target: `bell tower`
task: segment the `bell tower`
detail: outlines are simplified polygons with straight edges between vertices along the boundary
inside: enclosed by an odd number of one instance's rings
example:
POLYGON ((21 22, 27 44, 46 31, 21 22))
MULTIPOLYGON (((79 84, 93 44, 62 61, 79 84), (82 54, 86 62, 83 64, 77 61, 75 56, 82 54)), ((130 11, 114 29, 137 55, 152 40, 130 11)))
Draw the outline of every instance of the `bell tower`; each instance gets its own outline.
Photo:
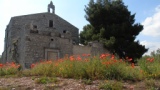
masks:
POLYGON ((51 13, 50 10, 51 8, 52 10, 53 15, 54 13, 55 15, 55 5, 54 7, 52 0, 49 5, 48 3, 48 13, 51 13))

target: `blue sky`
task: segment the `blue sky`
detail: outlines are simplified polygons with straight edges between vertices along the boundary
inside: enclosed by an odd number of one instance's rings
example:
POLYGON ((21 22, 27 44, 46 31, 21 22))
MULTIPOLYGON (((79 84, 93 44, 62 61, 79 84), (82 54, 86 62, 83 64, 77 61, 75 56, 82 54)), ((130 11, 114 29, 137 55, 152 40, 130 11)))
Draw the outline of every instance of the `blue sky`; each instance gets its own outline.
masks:
MULTIPOLYGON (((127 5, 129 10, 132 14, 136 13, 135 19, 136 21, 136 23, 140 23, 144 25, 144 29, 138 36, 136 40, 139 40, 141 44, 145 45, 149 50, 147 54, 148 54, 152 51, 157 49, 160 48, 160 0, 123 0, 125 5, 127 5)), ((0 48, 0 54, 3 52, 4 44, 5 30, 6 26, 9 22, 11 17, 22 15, 38 13, 45 12, 47 12, 47 6, 50 2, 51 0, 0 0, 0 12, 1 10, 0 19, 0 43, 1 41, 0 48)), ((82 30, 83 26, 87 24, 88 23, 85 19, 84 17, 85 13, 84 11, 85 5, 87 5, 89 1, 90 0, 52 0, 54 4, 55 6, 55 13, 75 26, 79 28, 80 32, 82 30)))

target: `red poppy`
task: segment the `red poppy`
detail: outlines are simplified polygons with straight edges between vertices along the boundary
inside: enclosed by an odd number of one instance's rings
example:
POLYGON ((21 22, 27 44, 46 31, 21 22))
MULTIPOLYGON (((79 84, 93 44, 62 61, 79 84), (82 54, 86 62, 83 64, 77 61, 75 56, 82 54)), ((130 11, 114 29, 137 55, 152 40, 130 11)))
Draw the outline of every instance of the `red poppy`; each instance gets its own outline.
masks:
POLYGON ((3 67, 3 64, 0 63, 0 68, 3 67))
POLYGON ((134 64, 133 62, 131 65, 133 69, 135 65, 134 64))
POLYGON ((31 64, 31 68, 35 67, 35 64, 31 64))
POLYGON ((132 61, 132 58, 131 58, 129 59, 128 60, 128 61, 132 61))

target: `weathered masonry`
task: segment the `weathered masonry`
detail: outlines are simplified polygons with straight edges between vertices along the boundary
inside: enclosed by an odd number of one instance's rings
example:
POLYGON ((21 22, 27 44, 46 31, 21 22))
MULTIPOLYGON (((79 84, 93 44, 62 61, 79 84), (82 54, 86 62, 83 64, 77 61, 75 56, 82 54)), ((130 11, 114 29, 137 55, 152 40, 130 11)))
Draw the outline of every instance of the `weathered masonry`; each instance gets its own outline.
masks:
POLYGON ((48 12, 21 16, 12 17, 6 29, 5 34, 5 38, 4 51, 2 55, 2 59, 1 61, 2 63, 15 61, 13 62, 20 63, 23 67, 24 68, 29 68, 30 64, 37 62, 41 60, 55 60, 63 57, 67 54, 68 55, 76 55, 86 53, 94 54, 106 52, 106 51, 103 47, 103 45, 97 42, 92 43, 88 46, 79 46, 79 32, 78 28, 77 28, 68 22, 57 15, 55 13, 55 7, 51 1, 49 5, 48 6, 48 12), (51 13, 50 9, 51 10, 53 11, 51 13))

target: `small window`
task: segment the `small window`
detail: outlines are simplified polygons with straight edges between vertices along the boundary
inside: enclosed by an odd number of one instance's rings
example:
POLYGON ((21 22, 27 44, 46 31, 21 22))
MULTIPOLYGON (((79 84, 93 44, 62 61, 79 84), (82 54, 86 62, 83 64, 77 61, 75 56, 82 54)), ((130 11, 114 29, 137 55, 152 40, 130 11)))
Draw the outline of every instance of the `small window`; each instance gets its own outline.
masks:
POLYGON ((63 33, 66 33, 66 30, 63 30, 63 33))
POLYGON ((49 27, 53 27, 53 20, 49 20, 49 27))
POLYGON ((51 41, 54 41, 54 39, 51 39, 51 41))
POLYGON ((33 28, 36 29, 37 29, 37 25, 33 25, 33 28))

